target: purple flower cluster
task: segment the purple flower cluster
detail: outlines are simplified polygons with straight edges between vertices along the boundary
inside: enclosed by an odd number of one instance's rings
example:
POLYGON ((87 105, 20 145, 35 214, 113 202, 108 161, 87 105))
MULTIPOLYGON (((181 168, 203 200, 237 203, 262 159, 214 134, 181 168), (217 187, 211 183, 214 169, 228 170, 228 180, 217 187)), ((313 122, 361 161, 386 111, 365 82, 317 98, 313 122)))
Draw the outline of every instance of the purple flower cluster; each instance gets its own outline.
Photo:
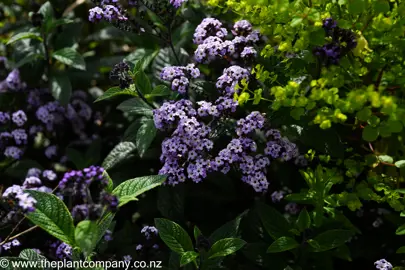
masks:
POLYGON ((129 19, 124 15, 122 10, 119 5, 118 6, 117 1, 112 1, 109 3, 110 1, 102 1, 102 7, 97 6, 89 10, 89 21, 94 22, 98 22, 104 19, 110 22, 117 20, 120 21, 125 21, 129 19), (108 2, 109 4, 105 4, 108 2))
POLYGON ((152 235, 157 235, 158 233, 158 231, 156 227, 152 226, 144 226, 141 231, 142 235, 143 233, 144 235, 147 240, 151 239, 152 235))
POLYGON ((3 131, 0 135, 0 151, 3 151, 4 156, 9 158, 16 159, 20 159, 24 153, 24 149, 28 142, 28 136, 25 129, 22 128, 27 121, 27 117, 24 111, 19 110, 11 114, 8 112, 0 112, 0 122, 4 128, 4 130, 7 130, 6 127, 10 128, 11 132, 7 131, 3 131))
POLYGON ((20 91, 25 89, 26 85, 25 83, 21 81, 19 69, 13 69, 8 75, 2 85, 5 89, 4 90, 14 91, 12 92, 20 91))
POLYGON ((71 259, 73 252, 73 250, 71 246, 63 242, 57 246, 56 249, 56 256, 57 258, 62 260, 65 259, 71 259))
POLYGON ((373 264, 376 266, 376 269, 383 270, 392 270, 393 268, 392 264, 387 261, 388 260, 382 259, 377 261, 373 264))
MULTIPOLYGON (((205 116, 220 117, 221 113, 217 106, 205 101, 198 102, 199 107, 196 112, 189 100, 181 100, 177 102, 165 102, 161 108, 154 111, 154 118, 156 127, 165 130, 174 129, 171 137, 164 140, 162 144, 161 160, 164 164, 159 173, 168 175, 167 184, 174 185, 184 181, 188 178, 197 183, 202 181, 210 172, 219 171, 225 174, 234 166, 238 168, 242 174, 242 181, 249 183, 258 193, 266 190, 268 186, 266 167, 270 164, 269 152, 266 156, 262 154, 250 154, 257 152, 256 142, 249 137, 256 129, 261 130, 265 125, 265 118, 259 112, 253 112, 245 118, 237 121, 236 133, 238 137, 234 139, 216 156, 212 153, 214 142, 210 137, 211 128, 202 121, 196 118, 205 116)), ((282 143, 279 155, 271 158, 280 158, 285 151, 294 158, 298 153, 297 147, 286 139, 281 137, 272 143, 282 143)))
POLYGON ((109 182, 103 173, 104 169, 97 166, 91 166, 82 170, 72 171, 65 173, 62 180, 59 183, 59 188, 63 195, 73 198, 77 203, 71 210, 72 215, 77 222, 86 219, 95 220, 100 217, 104 208, 106 207, 111 211, 116 211, 118 208, 118 199, 116 196, 112 195, 106 191, 109 182), (98 198, 92 198, 90 190, 90 185, 97 187, 98 193, 98 198))
MULTIPOLYGON (((31 124, 28 130, 29 135, 34 137, 39 133, 45 134, 51 145, 46 145, 45 156, 53 160, 60 158, 60 162, 63 163, 63 154, 54 143, 54 139, 68 132, 74 132, 68 136, 68 140, 69 144, 78 142, 88 144, 95 138, 94 134, 87 134, 87 128, 91 125, 91 121, 97 122, 99 117, 97 112, 93 112, 88 102, 88 95, 86 92, 79 90, 73 92, 70 102, 66 107, 61 106, 58 102, 54 100, 48 89, 31 89, 27 96, 27 113, 33 113, 35 118, 30 118, 31 124)), ((0 113, 0 120, 2 118, 0 113)), ((18 119, 16 115, 16 121, 18 119)))
POLYGON ((247 82, 249 80, 250 72, 246 69, 235 65, 228 68, 224 69, 223 74, 217 79, 216 86, 224 96, 228 97, 232 97, 235 92, 235 88, 244 78, 247 82))
POLYGON ((183 94, 187 93, 188 88, 190 83, 189 79, 194 78, 198 78, 200 75, 200 69, 196 68, 194 64, 190 64, 184 67, 182 66, 175 66, 167 67, 163 68, 160 76, 163 80, 171 82, 171 89, 180 93, 183 94))
POLYGON ((32 212, 35 210, 35 206, 36 200, 27 193, 24 192, 24 187, 18 185, 14 185, 6 189, 2 195, 3 198, 8 200, 8 201, 13 203, 16 202, 17 204, 17 210, 21 210, 24 212, 32 212))
POLYGON ((222 23, 216 19, 210 18, 205 18, 196 29, 194 35, 194 43, 198 45, 198 47, 195 52, 195 58, 197 62, 206 64, 218 58, 228 57, 232 59, 241 59, 246 61, 250 61, 256 57, 257 53, 253 46, 260 40, 260 35, 258 31, 252 30, 252 25, 246 20, 239 21, 234 24, 232 32, 235 36, 233 40, 225 40, 228 33, 226 29, 222 27, 222 23))
POLYGON ((154 244, 156 240, 156 236, 158 235, 158 231, 156 227, 152 226, 144 226, 141 231, 141 233, 145 236, 146 242, 143 244, 139 244, 136 246, 136 250, 139 251, 146 249, 149 247, 152 247, 153 249, 157 249, 160 247, 156 244, 154 244))
POLYGON ((321 47, 315 47, 313 51, 314 55, 318 56, 326 65, 338 64, 341 57, 342 57, 348 53, 357 46, 356 36, 351 30, 339 28, 336 21, 331 18, 326 18, 323 23, 323 28, 325 29, 326 35, 332 38, 331 42, 326 44, 321 47))
POLYGON ((172 4, 175 8, 179 8, 182 4, 188 1, 189 0, 170 0, 170 4, 172 4))
POLYGON ((1 249, 1 248, 5 250, 9 250, 13 247, 17 247, 21 245, 20 241, 18 239, 14 239, 11 241, 7 242, 0 246, 0 251, 1 249))

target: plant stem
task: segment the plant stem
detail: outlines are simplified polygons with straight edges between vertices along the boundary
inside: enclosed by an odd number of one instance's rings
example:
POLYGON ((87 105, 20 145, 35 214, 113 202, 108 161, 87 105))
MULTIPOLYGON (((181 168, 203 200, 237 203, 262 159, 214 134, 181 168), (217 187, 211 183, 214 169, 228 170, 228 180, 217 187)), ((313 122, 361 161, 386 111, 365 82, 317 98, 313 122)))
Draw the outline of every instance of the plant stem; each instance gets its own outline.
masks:
MULTIPOLYGON (((8 242, 9 241, 10 241, 19 237, 39 227, 39 226, 36 225, 32 227, 20 233, 19 233, 12 237, 7 237, 4 241, 0 243, 0 246, 8 242)), ((17 227, 16 225, 15 229, 17 227)), ((20 221, 21 222, 23 219, 20 221)), ((11 233, 10 234, 11 236, 11 233)))
POLYGON ((146 99, 144 95, 140 92, 138 88, 135 85, 135 89, 139 97, 147 104, 154 109, 157 109, 156 106, 155 106, 146 99))

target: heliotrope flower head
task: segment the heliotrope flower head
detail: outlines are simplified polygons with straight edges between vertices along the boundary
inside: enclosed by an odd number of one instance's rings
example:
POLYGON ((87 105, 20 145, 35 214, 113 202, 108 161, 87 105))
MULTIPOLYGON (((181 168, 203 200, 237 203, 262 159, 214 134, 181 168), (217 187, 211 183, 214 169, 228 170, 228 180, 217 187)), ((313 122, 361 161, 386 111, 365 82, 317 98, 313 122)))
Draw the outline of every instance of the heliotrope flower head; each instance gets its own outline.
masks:
POLYGON ((97 6, 89 10, 89 21, 93 22, 97 22, 102 20, 104 15, 103 9, 97 6))
POLYGON ((194 34, 194 40, 193 40, 195 44, 202 44, 208 37, 213 36, 223 39, 225 38, 227 34, 227 30, 226 29, 222 27, 222 23, 218 20, 213 18, 205 18, 197 27, 194 34))
POLYGON ((198 68, 196 68, 194 64, 190 64, 184 67, 179 66, 164 67, 160 75, 161 79, 171 82, 171 89, 180 93, 183 94, 187 93, 188 88, 190 83, 189 79, 193 78, 197 78, 200 76, 200 72, 198 68))
POLYGON ((20 148, 13 146, 8 146, 4 151, 4 156, 14 159, 19 159, 21 158, 23 154, 23 150, 20 149, 20 148))
POLYGON ((133 81, 131 77, 130 77, 128 73, 130 69, 129 65, 128 64, 124 62, 119 62, 121 63, 116 64, 110 73, 110 79, 115 81, 119 81, 120 85, 120 88, 123 89, 128 88, 133 81))
POLYGON ((0 112, 0 122, 1 124, 5 124, 9 122, 10 120, 10 114, 6 112, 0 112))
POLYGON ((27 120, 27 117, 24 111, 20 110, 15 112, 12 114, 12 119, 13 123, 20 127, 24 125, 24 124, 27 120))
POLYGON ((252 26, 250 22, 246 20, 242 20, 238 21, 234 24, 232 32, 234 35, 238 35, 245 36, 249 35, 252 31, 252 26))
POLYGON ((179 8, 182 4, 188 1, 189 0, 170 0, 170 2, 175 8, 179 8))
POLYGON ((326 30, 332 30, 332 29, 337 27, 337 21, 333 20, 333 18, 326 18, 323 22, 323 28, 326 30))
POLYGON ((8 75, 6 79, 6 82, 8 89, 15 91, 20 90, 25 86, 23 82, 21 81, 20 77, 20 73, 18 69, 13 69, 8 75))
POLYGON ((57 247, 56 252, 56 257, 60 259, 70 259, 73 253, 72 251, 73 251, 71 246, 65 243, 62 243, 57 247))
POLYGON ((157 235, 158 233, 158 231, 156 227, 152 226, 144 226, 141 231, 142 235, 143 233, 147 240, 151 239, 152 235, 157 235))
POLYGON ((388 261, 384 259, 381 259, 377 261, 373 264, 376 266, 376 269, 383 270, 392 270, 393 268, 392 264, 388 262, 388 261))

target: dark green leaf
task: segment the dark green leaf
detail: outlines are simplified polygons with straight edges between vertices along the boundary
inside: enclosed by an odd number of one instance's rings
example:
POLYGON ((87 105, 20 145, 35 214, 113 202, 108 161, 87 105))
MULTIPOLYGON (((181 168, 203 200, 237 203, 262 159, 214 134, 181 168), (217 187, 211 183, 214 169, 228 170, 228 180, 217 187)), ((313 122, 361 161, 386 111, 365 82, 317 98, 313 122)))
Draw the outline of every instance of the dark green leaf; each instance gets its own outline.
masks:
POLYGON ((309 39, 311 44, 320 46, 324 44, 325 42, 325 30, 323 28, 319 28, 319 29, 315 31, 310 33, 310 37, 309 39))
POLYGON ((305 207, 300 213, 300 214, 296 222, 296 225, 298 229, 302 232, 306 229, 310 228, 311 222, 310 216, 305 207))
POLYGON ((403 247, 398 248, 396 252, 397 253, 405 253, 405 246, 401 246, 403 247))
POLYGON ((52 5, 50 1, 47 1, 39 8, 38 13, 42 14, 44 17, 44 21, 45 23, 52 19, 53 15, 53 9, 52 5))
POLYGON ((7 45, 11 44, 17 41, 24 39, 34 39, 38 40, 42 42, 42 39, 38 33, 28 32, 21 32, 23 33, 19 33, 11 37, 6 44, 7 45))
POLYGON ((387 0, 375 0, 371 2, 373 4, 373 8, 376 13, 385 13, 390 11, 390 6, 387 0))
POLYGON ((213 243, 214 243, 220 240, 220 239, 227 238, 237 237, 241 220, 246 215, 247 211, 245 211, 236 217, 235 219, 228 222, 223 225, 217 229, 210 235, 209 240, 213 243))
POLYGON ((111 213, 113 212, 108 212, 100 219, 97 222, 98 232, 97 243, 101 240, 107 230, 110 226, 114 218, 115 214, 111 213))
POLYGON ((34 53, 30 53, 22 59, 13 66, 13 68, 18 68, 24 66, 26 64, 31 63, 37 60, 38 59, 44 59, 44 56, 40 54, 34 53))
POLYGON ((348 2, 348 9, 351 14, 356 15, 362 13, 367 8, 367 4, 365 0, 347 0, 348 2))
POLYGON ((153 141, 156 135, 157 130, 155 126, 154 121, 150 119, 145 121, 144 122, 140 127, 137 132, 136 139, 136 146, 140 157, 143 157, 146 151, 149 147, 153 141))
POLYGON ((171 250, 181 254, 187 251, 193 251, 193 247, 192 242, 189 236, 185 230, 181 226, 176 223, 169 220, 160 218, 155 218, 155 225, 158 231, 160 237, 171 250))
POLYGON ((60 18, 62 19, 52 20, 49 24, 46 31, 49 32, 55 28, 57 28, 59 26, 73 23, 76 21, 66 18, 60 18))
POLYGON ((283 215, 273 208, 267 205, 260 203, 257 208, 258 213, 264 227, 269 235, 275 240, 283 236, 290 235, 289 231, 292 227, 290 225, 283 215))
POLYGON ((21 251, 19 255, 19 258, 25 259, 29 261, 48 261, 47 258, 39 254, 35 251, 31 249, 25 249, 21 251))
POLYGON ((145 95, 146 98, 158 96, 166 96, 171 94, 172 92, 167 86, 163 85, 157 85, 150 94, 145 95))
POLYGON ((157 197, 157 207, 163 217, 173 220, 183 220, 184 218, 185 198, 184 185, 177 185, 173 187, 167 186, 163 186, 159 187, 157 197))
POLYGON ((227 256, 234 253, 243 247, 246 243, 244 240, 237 238, 224 238, 214 243, 209 251, 208 255, 209 259, 215 258, 218 257, 222 257, 227 256))
POLYGON ((123 136, 122 141, 128 141, 136 143, 136 141, 137 133, 139 129, 143 124, 144 123, 150 120, 151 119, 146 117, 142 117, 135 120, 135 121, 131 123, 125 131, 123 136))
POLYGON ((75 244, 74 237, 74 230, 73 219, 69 211, 63 202, 59 198, 52 194, 31 190, 27 190, 28 193, 37 201, 34 212, 31 212, 25 215, 29 220, 53 236, 62 241, 72 246, 76 245, 75 244))
POLYGON ((117 86, 118 87, 113 87, 104 92, 102 96, 98 97, 94 102, 100 102, 98 101, 109 99, 115 96, 122 95, 126 95, 137 96, 137 95, 136 91, 134 91, 128 88, 126 89, 121 89, 121 88, 117 86))
POLYGON ((26 175, 27 171, 31 168, 37 168, 43 171, 43 167, 36 161, 29 159, 24 159, 14 163, 9 167, 7 168, 6 173, 8 175, 17 178, 24 178, 26 175))
POLYGON ((336 229, 334 230, 330 230, 322 233, 316 236, 313 240, 317 243, 318 247, 314 249, 314 252, 320 252, 332 249, 340 246, 346 243, 354 234, 354 232, 347 230, 336 229))
POLYGON ((373 127, 369 125, 368 125, 363 129, 362 134, 363 141, 364 140, 370 142, 374 141, 378 138, 379 134, 378 128, 373 127))
POLYGON ((106 191, 111 192, 113 191, 113 184, 114 186, 113 182, 111 178, 107 172, 108 171, 104 171, 103 174, 106 178, 108 181, 108 186, 106 187, 106 191))
POLYGON ((117 144, 114 148, 108 155, 105 159, 102 164, 102 167, 107 170, 110 169, 118 164, 127 158, 127 156, 135 151, 136 147, 134 143, 130 142, 119 142, 121 143, 117 144))
POLYGON ((135 75, 135 84, 138 90, 144 95, 149 94, 152 92, 152 87, 149 79, 145 73, 145 72, 142 71, 138 71, 135 75))
POLYGON ((299 247, 299 243, 294 239, 290 237, 281 237, 279 238, 273 242, 267 250, 268 253, 275 253, 287 251, 299 247))
POLYGON ((85 62, 83 57, 75 50, 71 48, 64 48, 54 52, 52 55, 52 57, 64 64, 68 65, 81 70, 85 70, 86 68, 85 62))
POLYGON ((124 112, 129 113, 140 115, 148 116, 152 117, 153 115, 153 111, 151 107, 149 105, 139 98, 131 98, 121 103, 117 108, 118 109, 124 112))
POLYGON ((126 181, 117 186, 113 191, 113 194, 117 196, 119 200, 119 205, 121 206, 131 201, 136 200, 137 197, 143 193, 156 187, 162 184, 166 180, 166 176, 162 175, 154 175, 150 176, 145 176, 132 179, 126 181))
POLYGON ((193 251, 186 251, 188 252, 184 252, 181 256, 180 262, 180 266, 183 267, 183 266, 188 264, 196 260, 197 257, 198 259, 199 254, 197 252, 193 251))
POLYGON ((194 238, 196 242, 198 241, 198 237, 201 236, 202 236, 202 232, 200 230, 197 226, 194 226, 194 238))
POLYGON ((125 62, 129 62, 135 65, 138 65, 137 69, 134 69, 134 73, 135 73, 141 69, 144 70, 148 67, 155 57, 157 54, 159 52, 151 49, 138 48, 140 49, 137 49, 132 53, 127 56, 124 60, 125 62), (139 63, 140 65, 141 63, 141 67, 139 67, 139 63))
POLYGON ((85 168, 86 163, 84 158, 84 154, 75 149, 71 148, 67 148, 66 151, 66 155, 69 161, 70 160, 76 167, 76 169, 81 169, 85 168))
POLYGON ((55 75, 51 77, 50 82, 53 97, 61 103, 61 105, 67 105, 69 102, 71 95, 72 91, 72 87, 68 76, 64 75, 55 75))

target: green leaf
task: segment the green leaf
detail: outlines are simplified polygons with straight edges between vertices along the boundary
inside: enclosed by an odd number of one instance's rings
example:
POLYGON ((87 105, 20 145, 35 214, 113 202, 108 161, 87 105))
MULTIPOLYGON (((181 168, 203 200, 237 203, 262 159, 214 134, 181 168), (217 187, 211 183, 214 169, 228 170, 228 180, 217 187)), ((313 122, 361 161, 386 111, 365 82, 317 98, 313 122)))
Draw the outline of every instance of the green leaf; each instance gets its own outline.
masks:
POLYGON ((54 52, 52 55, 52 57, 64 64, 71 66, 77 69, 84 70, 86 69, 86 67, 84 59, 77 51, 71 48, 64 48, 54 52))
POLYGON ((117 108, 117 109, 127 113, 148 116, 152 117, 153 115, 153 110, 149 105, 139 98, 131 98, 121 103, 117 108))
POLYGON ((98 234, 97 241, 96 240, 97 244, 102 238, 110 226, 115 216, 116 215, 111 212, 107 212, 109 213, 104 214, 102 218, 97 221, 98 234))
POLYGON ((19 33, 11 37, 6 44, 7 45, 14 43, 17 41, 24 39, 34 39, 38 40, 42 42, 43 40, 38 33, 28 32, 21 32, 23 33, 19 33))
POLYGON ((75 230, 75 240, 78 247, 79 247, 86 257, 89 256, 96 246, 98 239, 98 237, 99 233, 97 224, 95 221, 85 220, 78 223, 75 230))
POLYGON ((354 232, 347 230, 337 229, 333 229, 335 230, 330 230, 322 233, 318 235, 313 239, 316 243, 316 246, 313 242, 314 246, 314 252, 320 252, 329 250, 340 246, 344 244, 353 236, 354 232))
POLYGON ((51 3, 49 2, 51 1, 47 1, 39 8, 38 13, 42 14, 44 16, 44 20, 45 22, 49 20, 53 17, 53 8, 51 3))
POLYGON ((162 175, 153 175, 151 176, 145 176, 132 179, 126 181, 122 183, 115 188, 112 193, 118 197, 120 206, 124 205, 130 201, 136 200, 137 196, 162 184, 166 180, 166 176, 162 175))
POLYGON ((379 158, 378 159, 382 162, 383 162, 391 164, 393 163, 393 158, 391 156, 385 155, 381 155, 377 157, 379 158))
POLYGON ((397 168, 401 168, 405 167, 405 160, 400 160, 396 162, 395 161, 395 165, 397 168))
POLYGON ((181 256, 180 262, 180 266, 182 267, 196 260, 197 257, 198 259, 199 254, 197 252, 193 251, 186 251, 188 252, 184 252, 181 256))
POLYGON ((158 230, 159 236, 170 249, 175 252, 181 254, 187 251, 193 251, 193 245, 191 240, 189 236, 185 230, 181 226, 176 223, 166 219, 160 218, 155 218, 155 225, 158 230))
POLYGON ((397 253, 405 253, 405 246, 401 246, 403 247, 398 248, 396 252, 397 253))
POLYGON ((7 175, 17 178, 23 178, 26 176, 27 172, 30 168, 37 168, 43 171, 43 167, 36 161, 29 159, 23 159, 12 164, 12 165, 8 167, 6 171, 5 171, 7 175))
POLYGON ((25 249, 21 251, 19 255, 19 258, 25 259, 29 261, 48 261, 47 258, 39 254, 35 251, 31 249, 25 249))
POLYGON ((261 203, 257 205, 257 210, 264 227, 269 235, 275 240, 283 236, 290 235, 289 231, 290 231, 291 227, 289 223, 282 214, 273 208, 267 205, 261 203))
POLYGON ((150 94, 152 91, 152 86, 148 77, 143 71, 138 71, 135 75, 135 84, 138 90, 143 94, 150 94))
POLYGON ((325 30, 322 28, 320 28, 315 31, 311 32, 310 35, 309 40, 311 44, 320 46, 324 44, 325 42, 325 30))
POLYGON ((139 154, 141 158, 142 158, 149 147, 153 141, 156 135, 157 130, 155 126, 154 122, 152 119, 148 119, 141 125, 137 132, 136 139, 136 146, 139 154))
POLYGON ((122 88, 118 87, 119 86, 110 88, 106 91, 101 96, 97 98, 94 102, 100 102, 98 101, 109 99, 115 96, 122 95, 126 95, 137 96, 137 95, 136 91, 134 91, 128 88, 124 89, 120 89, 122 88))
POLYGON ((210 235, 209 240, 213 243, 220 240, 220 239, 237 237, 241 220, 246 215, 247 211, 245 211, 239 215, 234 219, 226 223, 217 229, 210 235))
POLYGON ((296 222, 296 225, 298 229, 302 232, 306 229, 310 228, 311 223, 311 219, 309 214, 306 209, 305 207, 300 213, 296 222))
POLYGON ((194 238, 197 243, 197 241, 199 236, 202 236, 202 233, 200 229, 196 226, 194 226, 194 238))
POLYGON ((129 62, 133 64, 135 64, 134 73, 135 73, 140 70, 145 70, 151 63, 156 56, 159 51, 150 49, 138 48, 140 49, 137 49, 132 53, 127 56, 124 60, 125 62, 129 62))
POLYGON ((139 129, 143 124, 145 122, 150 120, 150 118, 146 117, 140 117, 130 124, 126 130, 125 131, 123 136, 122 141, 128 141, 136 143, 136 141, 137 133, 139 129))
POLYGON ((35 211, 27 214, 26 215, 27 218, 36 225, 58 239, 72 246, 75 246, 74 235, 74 230, 73 219, 69 211, 64 203, 59 198, 52 194, 46 193, 41 192, 33 190, 26 190, 37 202, 35 207, 35 211))
POLYGON ((44 56, 41 54, 33 53, 29 53, 22 59, 13 66, 13 68, 18 68, 24 66, 26 64, 31 63, 37 60, 38 59, 44 59, 44 56))
POLYGON ((172 92, 167 86, 163 85, 157 85, 150 94, 146 94, 145 96, 146 98, 160 96, 166 96, 171 94, 172 92))
POLYGON ((61 103, 61 105, 67 105, 69 102, 71 95, 72 91, 72 87, 68 76, 64 75, 55 75, 51 77, 50 82, 53 97, 61 103))
POLYGON ((118 164, 127 158, 129 154, 133 153, 135 151, 136 147, 134 143, 130 142, 119 142, 121 143, 117 144, 114 148, 108 155, 105 159, 102 164, 102 167, 107 170, 110 169, 118 164))
POLYGON ((208 253, 209 260, 210 259, 218 257, 224 257, 234 253, 243 247, 246 243, 244 240, 237 238, 224 238, 214 243, 208 253))
POLYGON ((379 132, 378 128, 373 127, 369 125, 365 127, 362 132, 362 136, 363 140, 370 142, 374 141, 378 138, 379 134, 379 132))
POLYGON ((358 120, 362 121, 366 121, 371 117, 372 113, 371 109, 367 107, 364 108, 356 113, 356 116, 358 120))
POLYGON ((271 244, 267 250, 267 253, 275 253, 287 251, 299 247, 299 243, 294 239, 290 237, 280 237, 271 244))
POLYGON ((351 14, 356 15, 361 13, 365 10, 367 9, 367 5, 365 1, 366 0, 347 0, 348 2, 348 9, 351 14))
POLYGON ((404 235, 405 233, 405 224, 401 225, 401 226, 397 228, 396 233, 396 235, 404 235))
POLYGON ((73 23, 76 21, 66 18, 62 18, 60 19, 52 20, 47 27, 46 31, 49 33, 51 31, 55 28, 57 28, 59 26, 73 23))
POLYGON ((390 11, 390 7, 388 1, 386 0, 375 0, 371 2, 373 4, 373 8, 376 13, 385 13, 390 11))
POLYGON ((113 191, 113 185, 114 185, 112 180, 110 176, 109 175, 105 169, 103 173, 103 174, 106 178, 108 181, 108 186, 106 187, 106 191, 111 192, 113 191))
POLYGON ((85 163, 84 154, 75 149, 71 148, 67 148, 65 152, 68 159, 69 160, 76 166, 76 169, 81 169, 85 168, 85 163))

